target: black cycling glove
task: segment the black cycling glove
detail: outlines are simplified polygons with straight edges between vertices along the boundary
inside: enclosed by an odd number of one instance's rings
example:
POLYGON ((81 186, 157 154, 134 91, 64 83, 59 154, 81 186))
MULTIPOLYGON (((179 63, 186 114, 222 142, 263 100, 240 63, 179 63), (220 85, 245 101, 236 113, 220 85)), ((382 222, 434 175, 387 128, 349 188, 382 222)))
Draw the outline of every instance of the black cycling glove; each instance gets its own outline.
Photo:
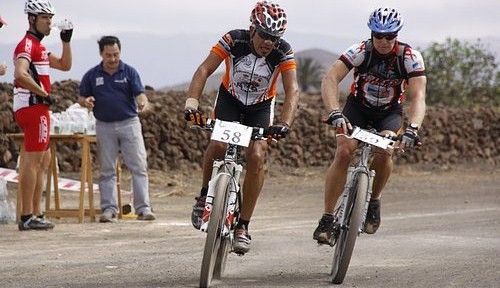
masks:
POLYGON ((337 133, 347 133, 350 128, 349 127, 349 122, 347 118, 342 114, 340 110, 336 109, 332 110, 328 116, 328 118, 325 122, 330 125, 336 127, 337 133))
POLYGON ((193 125, 204 126, 205 124, 205 119, 204 119, 202 114, 201 111, 197 110, 190 109, 186 109, 185 111, 184 109, 184 118, 187 122, 188 121, 192 122, 193 125))
POLYGON ((404 134, 403 134, 401 142, 401 147, 404 148, 413 148, 419 141, 418 135, 417 133, 417 129, 411 127, 407 127, 404 134))
POLYGON ((288 134, 290 130, 290 128, 288 124, 284 123, 281 123, 270 126, 268 129, 268 135, 277 140, 282 139, 280 138, 285 138, 288 134))
POLYGON ((74 29, 70 29, 66 30, 61 30, 60 35, 60 37, 62 41, 67 43, 70 42, 72 36, 73 30, 74 29))

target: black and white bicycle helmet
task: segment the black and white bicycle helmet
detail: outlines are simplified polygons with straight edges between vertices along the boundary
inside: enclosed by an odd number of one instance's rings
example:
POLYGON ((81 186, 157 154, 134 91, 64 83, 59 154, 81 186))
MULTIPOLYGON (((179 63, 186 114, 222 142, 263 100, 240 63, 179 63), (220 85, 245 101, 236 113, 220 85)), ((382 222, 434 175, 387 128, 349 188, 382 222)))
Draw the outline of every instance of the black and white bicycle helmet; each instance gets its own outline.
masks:
POLYGON ((24 12, 27 14, 32 14, 36 15, 43 14, 48 14, 55 15, 55 9, 53 5, 47 0, 26 0, 25 5, 24 12))

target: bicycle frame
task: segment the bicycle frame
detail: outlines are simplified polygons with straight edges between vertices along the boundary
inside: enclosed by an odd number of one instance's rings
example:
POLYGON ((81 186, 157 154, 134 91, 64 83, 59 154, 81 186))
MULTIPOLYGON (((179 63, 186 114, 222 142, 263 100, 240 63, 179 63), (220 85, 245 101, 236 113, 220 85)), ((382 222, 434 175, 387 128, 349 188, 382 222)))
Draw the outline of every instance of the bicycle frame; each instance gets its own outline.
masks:
POLYGON ((349 137, 361 141, 360 148, 360 155, 356 164, 348 168, 347 181, 342 196, 338 201, 336 206, 337 224, 337 235, 336 239, 337 243, 335 250, 331 272, 332 278, 332 282, 340 285, 343 281, 349 265, 356 239, 363 230, 366 218, 369 202, 371 198, 373 181, 375 175, 375 171, 369 169, 369 163, 372 153, 372 145, 385 149, 392 148, 396 137, 388 137, 375 134, 357 127, 349 137))
POLYGON ((201 266, 200 287, 209 287, 212 277, 220 279, 225 269, 225 265, 228 253, 231 252, 234 235, 235 224, 239 217, 239 209, 242 202, 242 197, 240 190, 239 180, 243 167, 238 161, 239 155, 239 146, 247 146, 250 142, 250 140, 263 139, 264 135, 264 129, 257 127, 249 127, 235 123, 216 120, 215 124, 207 122, 206 126, 201 128, 208 130, 212 130, 212 137, 211 139, 227 143, 224 159, 213 161, 212 175, 209 185, 206 199, 205 208, 202 218, 202 223, 200 230, 207 233, 201 266))
MULTIPOLYGON (((357 177, 360 173, 365 174, 368 178, 368 186, 367 193, 365 199, 366 204, 363 213, 363 225, 366 218, 367 209, 372 192, 372 188, 373 180, 375 176, 375 171, 369 169, 369 161, 371 157, 372 146, 366 143, 361 144, 359 159, 355 165, 349 167, 348 172, 346 183, 343 194, 342 195, 339 209, 338 222, 341 223, 341 228, 346 228, 346 215, 347 214, 343 213, 347 204, 352 199, 356 196, 356 190, 352 189, 357 185, 356 181, 357 177)), ((361 234, 362 230, 359 231, 361 234)), ((360 226, 363 227, 364 225, 360 226)))
POLYGON ((208 211, 210 211, 208 222, 204 223, 200 230, 208 233, 205 244, 200 281, 200 287, 209 287, 212 278, 220 279, 224 271, 228 253, 231 251, 233 239, 234 225, 238 218, 239 208, 242 198, 241 199, 239 180, 243 167, 238 162, 238 146, 229 143, 223 160, 215 160, 213 164, 212 176, 209 185, 209 189, 206 200, 206 206, 209 205, 208 211))
MULTIPOLYGON (((224 158, 224 160, 215 160, 213 163, 213 167, 211 179, 209 183, 209 189, 213 187, 214 184, 222 175, 226 175, 230 177, 229 189, 226 193, 226 195, 207 195, 207 202, 212 203, 214 197, 228 197, 227 192, 229 192, 230 196, 225 206, 227 217, 238 213, 237 204, 241 203, 242 197, 240 191, 239 179, 243 169, 242 165, 238 163, 238 146, 233 144, 228 144, 224 158)), ((229 230, 224 228, 223 236, 229 236, 229 230)), ((232 223, 225 223, 230 229, 232 223)), ((203 226, 199 229, 206 232, 203 226)), ((226 219, 230 222, 234 219, 226 219)), ((232 244, 232 237, 231 242, 232 244)))

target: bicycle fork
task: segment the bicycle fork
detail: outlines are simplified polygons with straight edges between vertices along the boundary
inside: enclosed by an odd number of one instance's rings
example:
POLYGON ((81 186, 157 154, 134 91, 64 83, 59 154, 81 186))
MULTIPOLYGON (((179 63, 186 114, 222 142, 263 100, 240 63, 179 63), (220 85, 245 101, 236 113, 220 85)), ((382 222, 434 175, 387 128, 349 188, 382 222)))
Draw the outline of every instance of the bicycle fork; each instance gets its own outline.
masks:
POLYGON ((207 232, 209 222, 212 209, 212 204, 215 197, 227 197, 227 194, 221 195, 215 195, 215 186, 221 176, 229 176, 230 178, 228 190, 229 194, 228 202, 224 202, 227 208, 223 210, 226 211, 224 226, 222 233, 223 236, 228 236, 234 220, 234 216, 236 208, 237 197, 240 190, 239 179, 243 168, 242 165, 231 162, 227 163, 224 161, 214 161, 211 180, 209 182, 206 200, 202 218, 202 224, 200 228, 201 232, 207 232))
POLYGON ((342 197, 337 215, 337 221, 340 225, 341 229, 349 229, 346 219, 350 216, 345 214, 347 204, 352 202, 352 198, 357 196, 355 191, 353 191, 353 186, 357 185, 355 177, 359 173, 363 173, 367 174, 368 180, 368 184, 367 191, 365 199, 360 199, 365 201, 363 212, 363 220, 359 233, 363 232, 362 230, 364 226, 365 221, 369 202, 371 198, 373 181, 375 175, 375 171, 366 169, 366 167, 352 167, 352 166, 348 168, 348 172, 346 181, 346 185, 343 192, 342 197))
POLYGON ((367 212, 370 200, 371 200, 372 191, 373 183, 375 175, 375 171, 373 170, 369 170, 368 173, 368 187, 366 195, 365 204, 363 211, 363 215, 362 220, 363 218, 362 225, 360 226, 360 230, 357 234, 364 233, 364 228, 366 220, 367 212))

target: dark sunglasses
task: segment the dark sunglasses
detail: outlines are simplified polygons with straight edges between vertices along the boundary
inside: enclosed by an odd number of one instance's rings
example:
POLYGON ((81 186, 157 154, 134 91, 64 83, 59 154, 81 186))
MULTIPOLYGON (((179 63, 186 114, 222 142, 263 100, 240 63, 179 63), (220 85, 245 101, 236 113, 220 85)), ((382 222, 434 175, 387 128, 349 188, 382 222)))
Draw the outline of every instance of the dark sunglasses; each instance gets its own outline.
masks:
POLYGON ((377 39, 380 39, 385 38, 387 40, 391 40, 395 39, 398 35, 398 33, 380 33, 372 32, 372 36, 377 39))
POLYGON ((274 36, 259 30, 257 32, 258 36, 264 40, 270 40, 272 42, 276 42, 281 38, 278 36, 274 36))

